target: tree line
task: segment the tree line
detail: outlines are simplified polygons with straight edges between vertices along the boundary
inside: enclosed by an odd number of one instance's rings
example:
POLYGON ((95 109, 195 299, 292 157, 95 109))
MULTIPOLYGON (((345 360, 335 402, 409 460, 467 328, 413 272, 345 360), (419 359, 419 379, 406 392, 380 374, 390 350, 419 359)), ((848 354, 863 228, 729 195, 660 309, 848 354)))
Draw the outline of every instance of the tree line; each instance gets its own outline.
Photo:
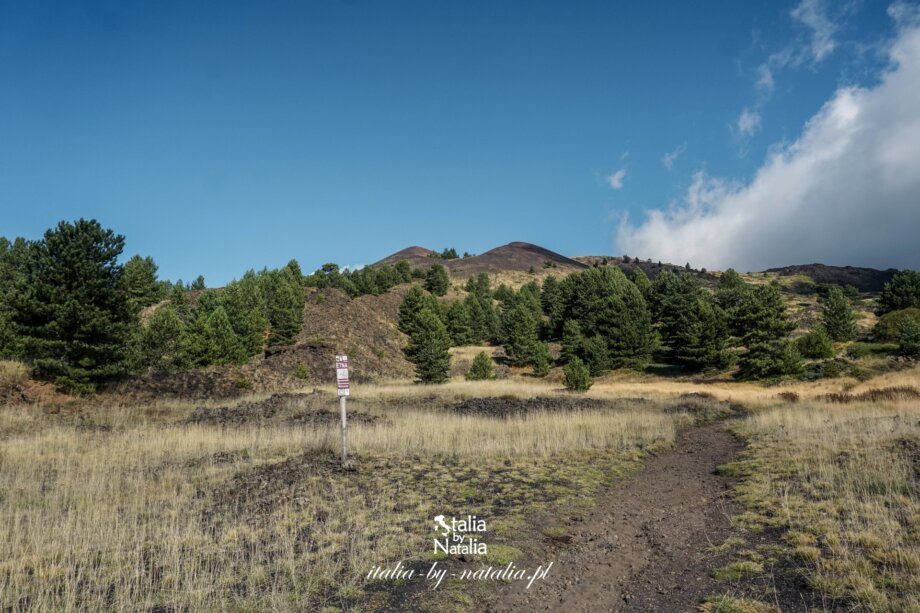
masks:
MULTIPOLYGON (((623 367, 642 368, 654 357, 693 370, 724 370, 736 365, 735 377, 743 379, 765 379, 803 374, 803 358, 830 358, 836 354, 833 343, 853 340, 856 330, 850 292, 836 285, 822 288, 820 321, 807 334, 793 341, 790 335, 796 327, 777 283, 750 285, 732 268, 721 274, 714 292, 703 287, 695 275, 664 270, 651 281, 639 267, 633 270, 631 279, 617 268, 600 267, 571 274, 561 280, 549 275, 540 286, 532 281, 516 291, 503 285, 491 290, 487 274, 468 279, 464 300, 440 301, 417 285, 408 292, 401 306, 399 328, 411 337, 405 356, 416 365, 419 381, 439 382, 447 379, 449 362, 447 355, 449 347, 487 342, 502 346, 510 366, 531 366, 536 376, 546 376, 553 364, 547 343, 558 342, 567 387, 586 390, 592 377, 623 367)), ((920 307, 920 273, 903 271, 895 276, 879 300, 880 310, 920 307)), ((901 343, 901 353, 911 354, 920 321, 907 316, 901 343)), ((493 372, 486 365, 486 353, 475 359, 470 378, 489 378, 493 372)))
POLYGON ((160 281, 153 258, 134 256, 123 264, 119 260, 124 248, 124 237, 102 227, 96 220, 62 222, 47 231, 40 240, 0 239, 0 358, 16 358, 29 363, 34 377, 50 381, 62 388, 79 392, 91 391, 101 383, 126 374, 180 370, 216 364, 241 363, 263 350, 266 345, 292 343, 301 328, 306 283, 297 261, 275 270, 250 271, 221 289, 207 289, 202 276, 189 285, 160 281))

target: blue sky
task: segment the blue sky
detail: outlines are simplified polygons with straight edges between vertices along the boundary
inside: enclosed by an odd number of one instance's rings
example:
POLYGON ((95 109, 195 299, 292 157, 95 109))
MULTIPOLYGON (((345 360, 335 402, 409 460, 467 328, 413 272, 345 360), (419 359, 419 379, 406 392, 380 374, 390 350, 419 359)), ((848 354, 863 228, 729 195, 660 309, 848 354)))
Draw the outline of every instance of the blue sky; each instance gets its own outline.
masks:
MULTIPOLYGON (((0 235, 35 238, 58 221, 92 216, 127 237, 127 254, 153 255, 166 279, 206 277, 211 285, 224 283, 249 268, 274 267, 296 257, 307 271, 331 260, 344 265, 363 265, 411 244, 478 252, 514 240, 531 241, 569 255, 622 253, 716 267, 732 265, 748 269, 814 260, 853 265, 918 266, 917 255, 887 228, 872 228, 873 241, 848 241, 847 233, 861 228, 835 227, 842 245, 768 247, 760 227, 784 238, 790 226, 828 232, 808 198, 831 202, 835 175, 819 164, 795 176, 809 176, 799 203, 776 224, 761 220, 773 207, 757 188, 778 156, 795 157, 806 135, 843 91, 916 102, 912 74, 898 91, 885 95, 885 75, 901 71, 891 52, 918 29, 915 6, 874 2, 711 2, 707 3, 521 2, 91 2, 0 2, 0 235), (734 229, 732 242, 716 236, 725 223, 734 229), (727 222, 739 215, 748 220, 742 227, 727 222)), ((899 225, 914 219, 920 186, 892 186, 899 225)), ((879 144, 880 165, 898 151, 897 141, 879 144)), ((920 171, 910 154, 898 168, 920 171)), ((793 170, 769 180, 786 185, 793 170)), ((892 119, 913 126, 913 115, 892 119)), ((898 114, 882 108, 882 119, 898 114)))

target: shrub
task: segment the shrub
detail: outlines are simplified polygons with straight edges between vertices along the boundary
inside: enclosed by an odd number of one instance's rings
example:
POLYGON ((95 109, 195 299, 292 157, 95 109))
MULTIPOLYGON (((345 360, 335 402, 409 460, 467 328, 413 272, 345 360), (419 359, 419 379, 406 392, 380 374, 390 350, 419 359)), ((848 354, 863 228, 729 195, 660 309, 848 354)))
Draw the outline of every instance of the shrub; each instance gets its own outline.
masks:
POLYGON ((246 378, 240 378, 235 380, 234 384, 237 389, 252 389, 252 384, 250 380, 246 378))
POLYGON ((309 379, 309 370, 302 362, 298 362, 295 367, 294 372, 294 377, 300 379, 309 379))
POLYGON ((887 313, 880 317, 873 331, 875 341, 890 342, 898 341, 899 328, 901 321, 909 317, 920 324, 920 308, 908 308, 887 313))
POLYGON ((802 356, 811 359, 821 359, 834 357, 835 351, 832 340, 826 331, 823 326, 817 326, 807 334, 797 339, 795 342, 796 347, 802 356))
POLYGON ((564 377, 563 381, 566 388, 571 391, 584 392, 591 388, 592 383, 588 367, 582 362, 580 358, 574 357, 571 362, 564 367, 564 377))
POLYGON ((464 377, 468 380, 490 380, 496 378, 493 360, 485 351, 477 353, 468 371, 464 377))

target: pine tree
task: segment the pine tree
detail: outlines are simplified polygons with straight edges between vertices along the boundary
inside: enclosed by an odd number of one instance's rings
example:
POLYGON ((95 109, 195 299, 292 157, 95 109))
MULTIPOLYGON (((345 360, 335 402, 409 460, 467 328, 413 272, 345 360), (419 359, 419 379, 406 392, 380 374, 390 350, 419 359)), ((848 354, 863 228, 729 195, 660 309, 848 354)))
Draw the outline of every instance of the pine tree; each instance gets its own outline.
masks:
POLYGON ((580 326, 576 320, 566 320, 563 326, 562 340, 561 345, 561 360, 565 363, 570 363, 573 359, 583 357, 584 353, 585 343, 580 326))
POLYGON ((899 324, 898 343, 899 354, 910 357, 920 357, 920 323, 910 317, 903 318, 899 324))
POLYGON ((759 341, 750 346, 747 352, 742 358, 737 376, 743 379, 766 379, 785 376, 796 376, 804 372, 801 357, 794 344, 787 339, 779 339, 767 341, 759 341))
POLYGON ((416 317, 415 326, 409 342, 404 352, 408 360, 415 365, 418 380, 423 383, 441 383, 447 380, 449 371, 450 363, 449 349, 451 344, 450 337, 445 326, 439 317, 431 309, 425 308, 416 317))
POLYGON ((822 325, 818 325, 807 334, 795 340, 796 347, 802 356, 811 359, 821 359, 834 357, 835 353, 833 341, 822 325))
POLYGON ((702 289, 697 279, 690 275, 665 271, 658 275, 649 288, 648 299, 652 319, 659 328, 662 340, 668 348, 671 355, 676 355, 681 333, 689 328, 699 299, 702 294, 702 289))
POLYGON ((123 237, 101 227, 98 222, 81 219, 73 223, 62 222, 55 228, 47 231, 41 241, 30 243, 23 273, 24 284, 15 297, 12 311, 15 328, 21 337, 23 356, 32 363, 35 376, 53 381, 62 387, 77 391, 88 391, 101 381, 124 372, 125 348, 136 321, 121 281, 123 268, 118 262, 124 243, 123 237))
POLYGON ((433 296, 441 296, 445 295, 449 287, 449 278, 445 268, 440 264, 433 264, 426 274, 425 287, 433 296))
POLYGON ((701 293, 690 306, 686 317, 682 319, 673 339, 674 354, 678 362, 692 368, 702 369, 711 368, 721 369, 730 365, 733 356, 728 349, 729 337, 727 320, 724 313, 709 294, 701 293))
POLYGON ((644 298, 648 299, 648 296, 651 284, 650 280, 641 267, 636 266, 632 273, 632 281, 644 298))
POLYGON ((231 363, 241 364, 246 361, 249 354, 243 340, 238 336, 233 327, 226 311, 222 306, 218 306, 207 318, 205 326, 205 344, 207 351, 209 363, 221 365, 231 363))
POLYGON ((266 274, 262 276, 269 327, 268 345, 287 345, 294 341, 302 326, 305 295, 300 279, 289 266, 266 274))
POLYGON ((468 380, 490 380, 496 378, 493 360, 485 351, 477 353, 468 371, 464 377, 468 380))
POLYGON ((856 330, 854 313, 849 301, 839 286, 833 284, 822 301, 822 322, 825 329, 831 338, 836 341, 851 341, 855 336, 856 330))
POLYGON ((598 376, 610 369, 611 363, 608 344, 605 338, 599 335, 596 335, 587 339, 584 344, 584 360, 592 376, 598 376))
POLYGON ((894 274, 890 282, 886 283, 878 304, 877 314, 882 315, 888 312, 910 308, 920 308, 920 272, 912 270, 902 270, 894 274))
POLYGON ((473 340, 473 334, 471 322, 471 314, 465 302, 457 300, 451 303, 447 312, 446 318, 448 331, 450 335, 454 346, 463 346, 472 344, 473 340))
POLYGON ((577 357, 564 367, 563 372, 564 376, 563 381, 566 388, 571 391, 584 392, 591 388, 592 383, 588 367, 577 357))
POLYGON ((398 276, 401 283, 406 283, 411 282, 412 278, 412 272, 410 264, 404 260, 399 260, 395 265, 395 270, 398 276))
POLYGON ((203 275, 199 275, 192 283, 190 286, 191 290, 201 291, 206 289, 205 279, 203 275))
POLYGON ((266 312, 266 298, 261 279, 252 271, 247 271, 240 280, 230 283, 220 295, 220 302, 245 352, 247 357, 262 351, 266 342, 269 324, 266 312))
POLYGON ((142 258, 137 254, 125 263, 121 278, 122 283, 132 309, 136 311, 156 303, 162 298, 162 289, 157 279, 157 266, 151 257, 142 258))
POLYGON ((554 275, 549 275, 544 281, 541 289, 540 296, 541 305, 543 313, 548 317, 548 321, 546 325, 546 337, 553 339, 559 338, 562 332, 564 311, 564 304, 563 300, 562 289, 558 281, 554 275))
POLYGON ((171 303, 167 303, 156 308, 147 321, 137 328, 130 349, 130 370, 138 373, 170 371, 179 370, 185 366, 185 326, 171 303))
POLYGON ((551 357, 547 343, 540 341, 536 341, 533 346, 530 358, 530 363, 533 368, 533 374, 538 377, 544 377, 549 374, 551 367, 551 357))
POLYGON ((740 358, 738 377, 759 379, 787 375, 799 375, 802 369, 801 357, 793 343, 789 342, 788 335, 797 325, 788 315, 786 306, 776 284, 757 286, 747 292, 736 313, 738 325, 745 331, 742 340, 748 350, 740 358))
POLYGON ((637 288, 618 268, 605 267, 574 273, 565 278, 562 284, 565 307, 565 319, 577 321, 586 339, 599 334, 609 345, 611 365, 615 367, 642 365, 648 361, 657 341, 646 302, 637 288))
POLYGON ((529 363, 533 350, 534 345, 537 341, 537 322, 532 308, 524 298, 516 300, 504 310, 502 317, 502 324, 503 344, 510 363, 514 366, 523 366, 529 363))
POLYGON ((438 314, 440 308, 437 300, 418 285, 413 285, 406 294, 399 308, 398 321, 398 326, 399 330, 406 334, 411 335, 416 327, 416 320, 418 315, 423 309, 427 308, 438 314))

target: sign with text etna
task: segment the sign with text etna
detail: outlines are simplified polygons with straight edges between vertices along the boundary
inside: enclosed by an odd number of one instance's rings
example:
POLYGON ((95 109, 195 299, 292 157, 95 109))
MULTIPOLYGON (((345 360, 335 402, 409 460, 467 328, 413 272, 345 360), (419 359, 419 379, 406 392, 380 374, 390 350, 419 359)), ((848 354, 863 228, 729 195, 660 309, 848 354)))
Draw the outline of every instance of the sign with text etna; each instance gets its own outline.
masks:
POLYGON ((341 432, 342 438, 342 459, 343 465, 347 465, 347 424, 346 397, 350 395, 349 377, 348 368, 348 357, 345 355, 336 355, 335 360, 337 391, 340 402, 341 432))
POLYGON ((336 374, 337 390, 338 396, 350 396, 350 391, 348 365, 348 357, 344 355, 336 355, 336 374))

